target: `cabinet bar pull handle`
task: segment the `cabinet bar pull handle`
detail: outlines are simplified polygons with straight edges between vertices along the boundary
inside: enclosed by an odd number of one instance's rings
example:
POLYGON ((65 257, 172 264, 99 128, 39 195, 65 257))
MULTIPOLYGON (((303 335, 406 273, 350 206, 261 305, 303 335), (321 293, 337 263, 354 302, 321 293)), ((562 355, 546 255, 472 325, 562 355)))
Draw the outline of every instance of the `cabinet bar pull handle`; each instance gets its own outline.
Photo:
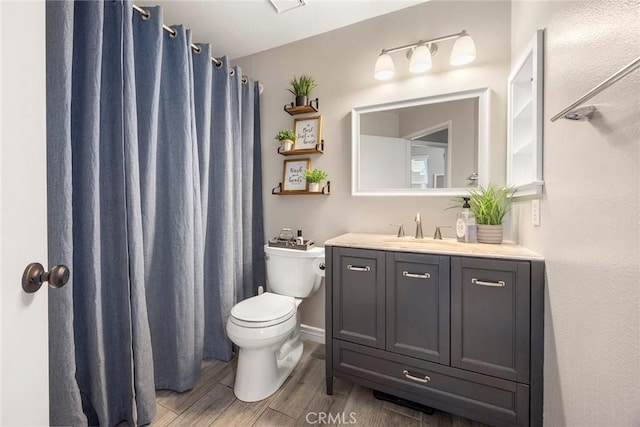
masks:
POLYGON ((414 376, 410 374, 408 370, 403 370, 403 375, 408 379, 410 379, 417 382, 424 383, 428 383, 432 380, 429 376, 425 375, 424 378, 414 376))
POLYGON ((430 277, 431 277, 429 273, 419 274, 410 273, 406 271, 403 271, 402 275, 405 277, 413 278, 426 279, 430 279, 430 277))
POLYGON ((506 285, 504 281, 492 282, 482 281, 475 278, 472 278, 471 283, 475 285, 485 286, 494 287, 503 287, 506 285))
POLYGON ((353 271, 363 272, 367 272, 371 270, 371 269, 369 266, 363 267, 348 265, 347 264, 347 269, 353 271))

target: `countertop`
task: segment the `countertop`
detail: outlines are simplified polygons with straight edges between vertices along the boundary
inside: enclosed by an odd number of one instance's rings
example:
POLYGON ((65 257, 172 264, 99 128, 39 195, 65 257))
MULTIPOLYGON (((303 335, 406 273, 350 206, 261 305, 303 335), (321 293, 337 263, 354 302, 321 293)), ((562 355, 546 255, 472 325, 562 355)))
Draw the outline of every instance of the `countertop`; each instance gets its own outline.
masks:
POLYGON ((510 243, 494 244, 472 243, 461 243, 454 239, 447 238, 440 240, 435 240, 431 238, 417 239, 413 237, 398 237, 391 235, 355 233, 347 233, 325 241, 325 246, 334 246, 393 251, 466 256, 473 256, 502 259, 537 260, 544 260, 543 256, 524 247, 510 243))

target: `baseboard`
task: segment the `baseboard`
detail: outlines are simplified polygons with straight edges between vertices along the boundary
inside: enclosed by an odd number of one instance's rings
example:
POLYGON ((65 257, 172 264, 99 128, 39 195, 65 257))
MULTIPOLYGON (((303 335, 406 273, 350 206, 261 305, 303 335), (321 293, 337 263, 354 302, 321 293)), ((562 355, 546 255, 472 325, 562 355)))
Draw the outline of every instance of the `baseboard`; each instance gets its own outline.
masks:
POLYGON ((320 343, 325 343, 325 330, 321 328, 311 326, 302 324, 300 326, 300 336, 304 341, 304 339, 320 343))

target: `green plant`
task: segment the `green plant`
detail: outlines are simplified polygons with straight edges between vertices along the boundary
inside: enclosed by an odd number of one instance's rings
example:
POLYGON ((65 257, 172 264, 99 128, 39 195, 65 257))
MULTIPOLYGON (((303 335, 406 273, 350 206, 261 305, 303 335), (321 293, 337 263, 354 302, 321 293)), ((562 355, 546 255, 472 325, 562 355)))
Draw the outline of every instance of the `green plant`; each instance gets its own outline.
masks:
POLYGON ((288 140, 295 141, 296 136, 294 131, 289 129, 284 129, 279 131, 275 137, 275 139, 280 141, 284 140, 288 140))
POLYGON ((309 96, 311 92, 317 85, 313 77, 306 75, 302 75, 298 77, 294 76, 294 77, 291 81, 290 79, 291 89, 286 89, 290 92, 295 96, 309 96))
POLYGON ((508 210, 511 204, 512 198, 517 189, 509 188, 499 188, 492 184, 490 184, 485 188, 481 186, 469 190, 470 195, 469 199, 470 209, 474 214, 476 218, 476 223, 482 225, 497 225, 502 224, 504 217, 508 210))
POLYGON ((327 178, 329 176, 324 171, 317 169, 307 169, 304 173, 305 180, 309 183, 318 183, 327 178))

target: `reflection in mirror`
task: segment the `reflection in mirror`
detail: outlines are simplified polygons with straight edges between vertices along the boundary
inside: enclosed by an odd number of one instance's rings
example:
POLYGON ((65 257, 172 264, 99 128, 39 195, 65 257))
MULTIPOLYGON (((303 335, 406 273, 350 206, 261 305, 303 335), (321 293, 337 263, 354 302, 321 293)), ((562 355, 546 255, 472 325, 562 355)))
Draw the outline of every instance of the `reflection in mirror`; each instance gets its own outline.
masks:
POLYGON ((355 108, 352 112, 352 195, 405 195, 422 194, 452 195, 466 193, 465 189, 483 183, 486 178, 488 133, 488 89, 481 89, 410 100, 355 108))

